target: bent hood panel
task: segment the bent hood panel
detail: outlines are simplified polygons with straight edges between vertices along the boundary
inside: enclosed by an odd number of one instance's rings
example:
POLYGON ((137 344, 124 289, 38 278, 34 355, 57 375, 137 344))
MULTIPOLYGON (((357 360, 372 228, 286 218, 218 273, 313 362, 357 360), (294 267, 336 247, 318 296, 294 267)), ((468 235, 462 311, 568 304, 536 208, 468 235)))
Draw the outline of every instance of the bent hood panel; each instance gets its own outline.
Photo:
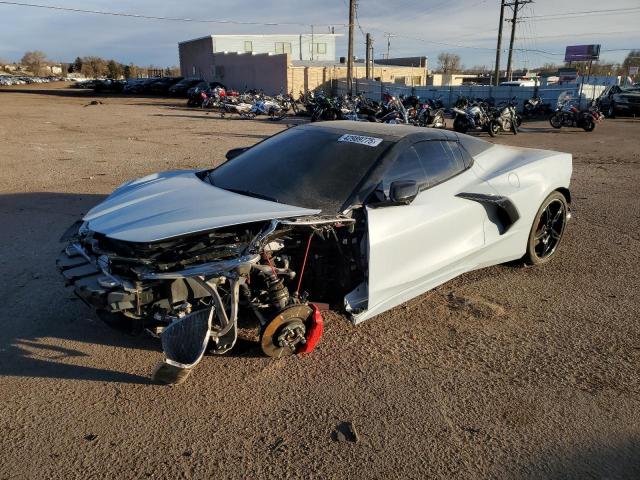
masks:
POLYGON ((234 193, 213 186, 199 179, 195 174, 196 170, 158 173, 126 183, 117 189, 104 201, 89 211, 83 219, 88 222, 89 229, 119 240, 134 242, 151 242, 238 224, 318 214, 320 210, 314 210, 278 203, 234 193))

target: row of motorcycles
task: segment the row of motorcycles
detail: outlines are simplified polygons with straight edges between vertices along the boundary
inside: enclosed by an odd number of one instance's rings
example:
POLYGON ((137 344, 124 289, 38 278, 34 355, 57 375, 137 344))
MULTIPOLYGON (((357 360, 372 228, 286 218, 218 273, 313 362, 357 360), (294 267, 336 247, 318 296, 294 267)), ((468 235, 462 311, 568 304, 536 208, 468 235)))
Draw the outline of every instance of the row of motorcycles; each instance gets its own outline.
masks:
MULTIPOLYGON (((445 109, 441 98, 423 100, 415 96, 395 96, 389 93, 384 94, 381 102, 374 101, 361 94, 353 96, 330 96, 323 93, 301 93, 297 101, 291 95, 282 93, 276 96, 267 96, 262 92, 251 90, 242 93, 219 86, 211 89, 196 89, 190 93, 187 105, 217 111, 222 118, 228 114, 236 114, 243 118, 250 119, 263 115, 273 120, 281 120, 289 114, 309 116, 312 121, 348 120, 395 124, 402 124, 434 128, 446 128, 445 109)), ((548 117, 552 128, 573 127, 581 128, 588 132, 592 131, 604 117, 595 101, 586 109, 580 109, 571 98, 560 99, 556 110, 539 97, 527 99, 523 105, 522 114, 518 113, 516 106, 516 96, 507 102, 495 104, 492 99, 471 99, 460 96, 452 109, 454 130, 461 133, 484 131, 493 137, 503 132, 518 133, 523 117, 548 117)))
POLYGON ((384 94, 382 103, 367 98, 363 95, 334 97, 319 93, 310 92, 305 94, 301 93, 297 102, 291 95, 282 93, 274 97, 268 96, 261 92, 250 90, 242 93, 219 86, 211 89, 194 89, 189 95, 187 105, 217 111, 223 117, 229 114, 237 114, 242 118, 250 119, 263 114, 273 120, 281 120, 289 114, 309 116, 311 121, 328 120, 350 120, 397 124, 404 124, 436 128, 446 128, 444 108, 441 99, 421 101, 417 96, 403 97, 396 97, 388 93, 384 94))
POLYGON ((381 102, 374 101, 362 95, 334 97, 328 96, 321 93, 317 94, 311 92, 300 97, 306 113, 311 117, 311 121, 328 120, 348 120, 395 124, 402 124, 434 128, 446 128, 444 105, 440 99, 432 99, 422 100, 415 96, 397 97, 389 93, 385 93, 381 102))
POLYGON ((522 118, 518 113, 516 109, 516 100, 514 96, 510 101, 495 105, 491 101, 480 99, 471 100, 465 97, 460 97, 451 111, 455 114, 453 126, 454 130, 461 133, 467 133, 470 131, 486 131, 493 137, 502 132, 511 132, 516 135, 522 122, 522 118))
POLYGON ((298 109, 295 100, 289 94, 280 94, 274 97, 268 96, 261 92, 252 90, 242 93, 219 86, 212 89, 197 89, 189 94, 187 105, 191 107, 199 107, 216 111, 223 117, 229 114, 237 114, 242 118, 251 119, 261 115, 266 116, 273 120, 280 120, 286 117, 290 111, 297 115, 298 109))

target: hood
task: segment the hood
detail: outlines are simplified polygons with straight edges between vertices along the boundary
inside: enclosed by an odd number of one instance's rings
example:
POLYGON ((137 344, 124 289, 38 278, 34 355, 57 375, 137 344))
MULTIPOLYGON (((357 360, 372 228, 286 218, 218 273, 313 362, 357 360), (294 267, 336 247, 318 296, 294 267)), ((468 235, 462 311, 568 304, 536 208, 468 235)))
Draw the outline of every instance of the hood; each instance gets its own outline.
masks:
POLYGON ((133 242, 152 242, 188 234, 202 232, 218 228, 246 223, 319 214, 320 211, 297 207, 234 193, 213 186, 201 180, 196 174, 197 170, 158 173, 126 183, 117 189, 104 201, 89 211, 84 218, 89 229, 115 239, 133 242))

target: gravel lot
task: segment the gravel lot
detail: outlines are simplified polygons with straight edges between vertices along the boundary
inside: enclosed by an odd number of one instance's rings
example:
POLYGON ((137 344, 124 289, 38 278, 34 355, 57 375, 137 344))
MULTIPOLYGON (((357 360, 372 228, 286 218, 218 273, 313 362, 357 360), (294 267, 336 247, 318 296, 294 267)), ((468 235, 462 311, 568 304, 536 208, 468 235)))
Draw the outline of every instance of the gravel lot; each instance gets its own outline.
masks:
POLYGON ((573 220, 556 259, 542 268, 501 266, 470 273, 357 327, 330 313, 322 343, 313 355, 274 361, 261 356, 249 336, 227 357, 206 357, 187 383, 175 388, 151 385, 148 376, 162 355, 158 343, 150 338, 128 336, 105 327, 65 287, 54 266, 59 236, 77 218, 123 181, 161 170, 211 166, 222 161, 228 148, 250 145, 286 127, 287 122, 224 120, 197 110, 187 110, 178 100, 101 97, 103 104, 91 105, 92 94, 51 86, 0 89, 0 292, 3 308, 0 317, 0 478, 433 478, 640 478, 640 187, 640 122, 629 119, 607 120, 591 134, 569 128, 551 132, 546 122, 533 122, 519 136, 501 135, 500 143, 566 151, 574 154, 573 220), (358 442, 335 441, 340 422, 353 422, 358 442))

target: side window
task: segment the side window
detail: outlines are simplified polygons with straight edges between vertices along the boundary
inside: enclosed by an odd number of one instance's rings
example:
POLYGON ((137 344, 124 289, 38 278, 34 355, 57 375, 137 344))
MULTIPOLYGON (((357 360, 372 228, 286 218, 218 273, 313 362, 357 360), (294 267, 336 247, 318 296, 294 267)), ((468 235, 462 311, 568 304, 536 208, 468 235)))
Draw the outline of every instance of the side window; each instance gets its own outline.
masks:
POLYGON ((426 185, 427 181, 426 173, 421 163, 417 153, 413 147, 409 147, 404 150, 395 160, 385 172, 383 180, 383 189, 385 194, 388 194, 391 183, 398 180, 414 180, 421 186, 426 185))
POLYGON ((456 142, 442 141, 425 141, 417 143, 413 146, 419 156, 420 162, 424 169, 428 181, 428 185, 432 186, 442 182, 456 175, 466 169, 468 165, 462 151, 456 142))

